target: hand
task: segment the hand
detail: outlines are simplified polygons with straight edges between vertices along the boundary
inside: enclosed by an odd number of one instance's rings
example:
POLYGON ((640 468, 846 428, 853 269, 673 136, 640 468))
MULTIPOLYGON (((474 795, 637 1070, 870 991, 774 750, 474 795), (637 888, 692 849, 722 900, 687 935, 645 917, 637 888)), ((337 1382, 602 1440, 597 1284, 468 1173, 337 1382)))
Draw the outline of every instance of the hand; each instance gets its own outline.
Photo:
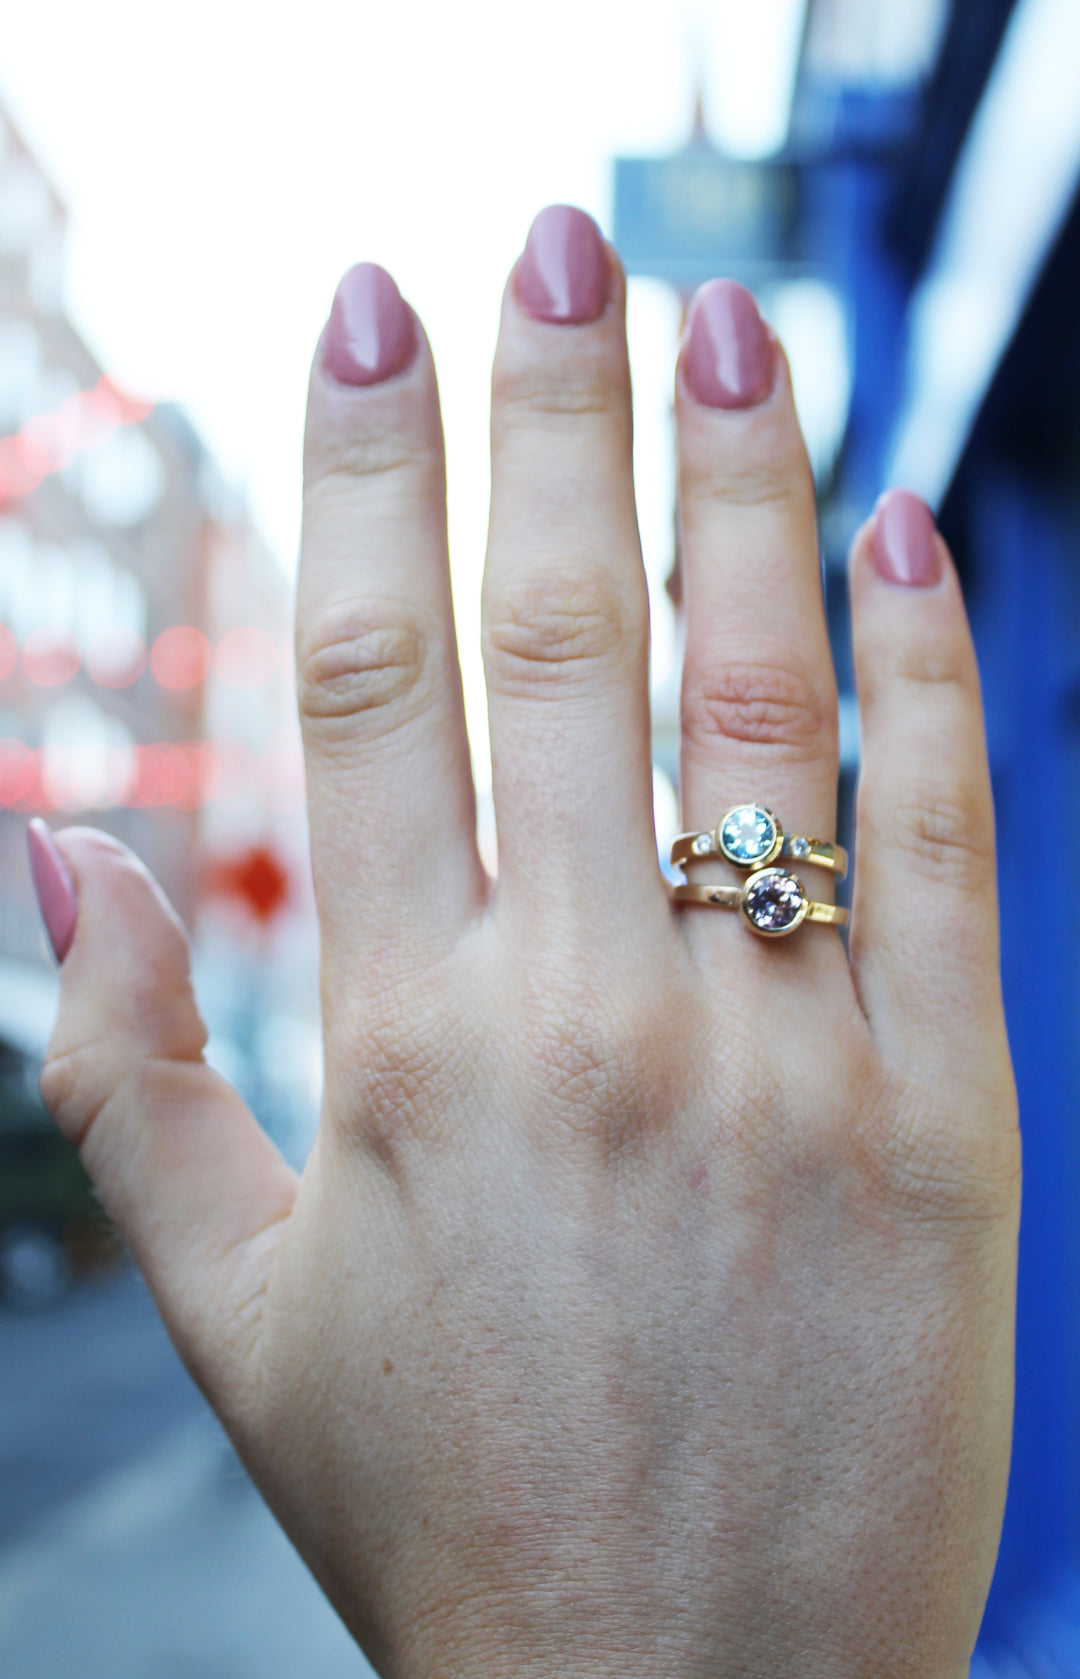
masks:
MULTIPOLYGON (((976 669, 955 572, 922 504, 893 495, 854 543, 851 593, 864 744, 850 965, 837 930, 817 925, 766 943, 731 913, 672 904, 657 867, 651 806, 647 599, 635 521, 623 281, 616 257, 578 212, 542 215, 508 287, 494 372, 493 495, 483 619, 500 858, 497 884, 481 870, 450 602, 440 422, 432 361, 420 326, 381 270, 356 269, 343 281, 311 375, 297 647, 323 963, 326 1095, 318 1142, 298 1183, 231 1090, 205 1065, 183 931, 139 863, 103 835, 71 829, 59 841, 79 902, 43 1090, 144 1268, 171 1333, 291 1538, 385 1678, 537 1674, 962 1679, 995 1561, 1007 1473, 1019 1167, 1016 1116, 998 985, 992 813, 976 669)), ((837 711, 820 586, 814 495, 782 353, 741 289, 720 283, 697 298, 679 361, 677 400, 687 618, 682 785, 686 824, 704 829, 739 800, 762 800, 796 833, 831 838, 837 796, 837 711)), ((806 868, 816 899, 828 898, 829 875, 806 868)))

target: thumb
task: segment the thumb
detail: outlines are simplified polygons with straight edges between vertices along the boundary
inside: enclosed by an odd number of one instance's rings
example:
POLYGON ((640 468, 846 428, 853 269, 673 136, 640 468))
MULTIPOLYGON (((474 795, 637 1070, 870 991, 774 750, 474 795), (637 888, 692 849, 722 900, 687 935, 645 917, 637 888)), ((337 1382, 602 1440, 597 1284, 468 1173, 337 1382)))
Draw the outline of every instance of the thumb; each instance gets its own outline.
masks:
POLYGON ((29 837, 32 873, 48 929, 62 963, 60 1009, 41 1080, 42 1096, 65 1135, 77 1147, 108 1211, 132 1248, 181 1356, 227 1421, 255 1395, 262 1304, 272 1262, 295 1199, 297 1181, 237 1094, 202 1060, 206 1034, 191 987, 188 943, 181 924, 152 877, 124 846, 95 830, 73 827, 54 838, 44 823, 34 822, 29 837))

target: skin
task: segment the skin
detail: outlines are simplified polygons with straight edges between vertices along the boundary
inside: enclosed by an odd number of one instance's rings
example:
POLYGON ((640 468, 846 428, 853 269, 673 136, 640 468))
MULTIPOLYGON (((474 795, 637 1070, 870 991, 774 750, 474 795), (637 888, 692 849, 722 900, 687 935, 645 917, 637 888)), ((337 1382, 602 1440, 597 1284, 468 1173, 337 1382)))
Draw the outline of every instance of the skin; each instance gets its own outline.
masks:
MULTIPOLYGON (((953 565, 934 586, 901 588, 876 573, 869 527, 855 541, 850 580, 864 747, 850 960, 836 931, 816 926, 769 945, 727 913, 671 906, 657 868, 651 809, 646 596, 634 510, 623 280, 612 252, 610 298, 598 322, 572 327, 531 320, 508 286, 494 371, 492 513, 483 616, 501 866, 496 885, 479 864, 447 570, 442 435, 429 348, 384 385, 339 386, 316 355, 310 391, 297 646, 323 962, 326 1104, 312 1160, 297 1181, 234 1094, 207 1066, 181 926, 131 854, 90 829, 60 835, 81 906, 43 1088, 143 1267, 172 1336, 293 1541, 384 1678, 557 1675, 959 1679, 966 1674, 993 1568, 1007 1481, 1020 1148, 999 988, 992 813, 976 667, 953 565)), ((787 814, 791 830, 832 837, 838 776, 835 690, 821 597, 812 484, 781 355, 772 392, 750 411, 707 410, 676 380, 687 615, 683 750, 684 819, 696 829, 747 797, 787 814)))

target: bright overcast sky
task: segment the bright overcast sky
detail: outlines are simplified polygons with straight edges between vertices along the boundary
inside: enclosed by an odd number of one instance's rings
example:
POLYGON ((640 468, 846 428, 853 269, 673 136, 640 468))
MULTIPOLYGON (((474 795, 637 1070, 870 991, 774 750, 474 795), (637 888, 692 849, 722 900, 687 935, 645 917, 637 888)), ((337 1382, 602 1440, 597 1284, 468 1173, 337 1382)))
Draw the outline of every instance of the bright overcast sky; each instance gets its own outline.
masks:
MULTIPOLYGON (((230 479, 247 492, 257 522, 286 567, 296 556, 300 447, 307 365, 341 270, 361 258, 384 263, 421 314, 433 342, 447 424, 455 587, 466 655, 473 639, 486 518, 488 381, 501 289, 536 209, 549 201, 577 202, 610 229, 613 156, 671 150, 688 138, 697 61, 704 62, 714 131, 727 124, 748 151, 769 146, 769 62, 754 91, 755 54, 801 12, 801 0, 546 0, 542 8, 496 0, 314 0, 288 7, 265 0, 190 0, 181 8, 137 0, 40 0, 4 9, 0 46, 0 95, 71 211, 68 309, 108 371, 140 395, 181 401, 230 479)), ((669 564, 672 501, 669 397, 678 318, 673 298, 643 282, 631 298, 631 338, 636 390, 639 498, 647 565, 655 581, 669 564)), ((477 717, 481 694, 474 658, 466 657, 470 712, 477 717)))

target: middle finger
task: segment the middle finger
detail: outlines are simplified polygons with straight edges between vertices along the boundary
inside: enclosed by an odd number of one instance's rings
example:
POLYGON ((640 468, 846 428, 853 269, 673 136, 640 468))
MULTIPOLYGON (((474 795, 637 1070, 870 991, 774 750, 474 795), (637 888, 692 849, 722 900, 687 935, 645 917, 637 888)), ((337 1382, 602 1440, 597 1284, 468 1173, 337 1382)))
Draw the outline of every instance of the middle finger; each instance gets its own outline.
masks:
POLYGON ((499 848, 501 913, 534 926, 537 916, 593 933, 599 904, 606 896, 624 918, 628 896, 637 907, 650 898, 658 922, 664 913, 652 818, 648 693, 648 601, 634 506, 630 390, 621 269, 589 217, 568 207, 552 207, 538 217, 506 297, 493 383, 491 524, 484 589, 484 645, 499 848))

